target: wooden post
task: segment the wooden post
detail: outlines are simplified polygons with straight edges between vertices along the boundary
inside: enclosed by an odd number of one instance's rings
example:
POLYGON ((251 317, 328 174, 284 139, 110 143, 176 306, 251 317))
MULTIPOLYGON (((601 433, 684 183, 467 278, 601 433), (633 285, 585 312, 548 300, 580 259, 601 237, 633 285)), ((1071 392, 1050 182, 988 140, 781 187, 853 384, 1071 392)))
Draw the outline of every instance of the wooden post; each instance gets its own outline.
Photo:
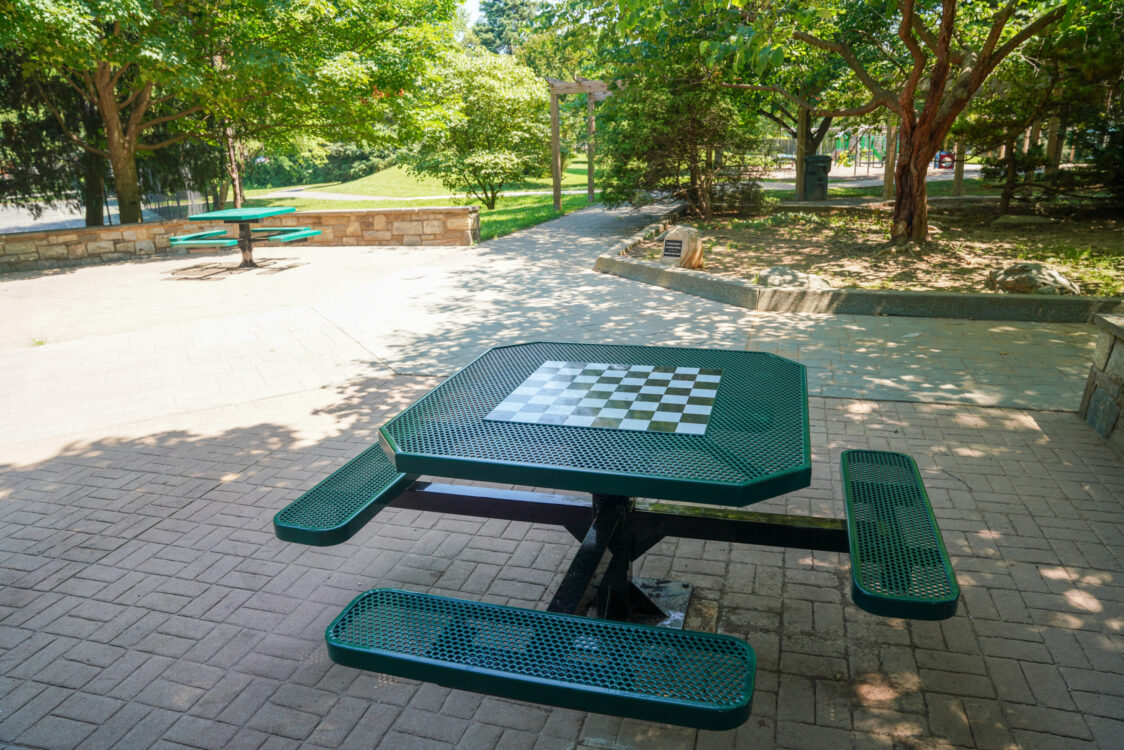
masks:
POLYGON ((595 131, 596 129, 594 111, 594 94, 590 92, 586 94, 587 100, 587 201, 592 203, 595 199, 595 180, 594 169, 595 147, 595 131))
POLYGON ((810 129, 810 110, 805 107, 798 107, 795 167, 796 171, 795 186, 796 200, 801 201, 805 199, 805 162, 810 129))
POLYGON ((561 170, 560 135, 559 95, 555 93, 551 93, 551 109, 552 165, 553 187, 553 203, 555 211, 561 211, 561 170))
POLYGON ((966 157, 966 149, 963 141, 956 141, 954 149, 955 156, 954 169, 954 174, 952 194, 955 196, 961 196, 963 191, 964 161, 966 157))

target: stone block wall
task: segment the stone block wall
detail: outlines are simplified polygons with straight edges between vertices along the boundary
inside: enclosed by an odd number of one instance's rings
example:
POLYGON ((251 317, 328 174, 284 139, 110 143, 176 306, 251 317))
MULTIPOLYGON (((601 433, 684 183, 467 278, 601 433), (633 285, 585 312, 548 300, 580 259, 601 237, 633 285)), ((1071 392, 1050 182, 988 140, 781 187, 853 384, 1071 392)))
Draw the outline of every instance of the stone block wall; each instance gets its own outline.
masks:
POLYGON ((1101 329, 1079 411, 1081 417, 1119 452, 1124 456, 1124 315, 1097 315, 1094 322, 1101 329))
MULTIPOLYGON (((226 228, 233 237, 237 235, 237 226, 218 223, 174 220, 148 223, 0 234, 0 273, 134 260, 164 255, 186 254, 186 248, 172 248, 169 241, 172 236, 211 229, 226 228)), ((265 220, 260 224, 271 226, 306 226, 321 230, 322 234, 304 243, 312 246, 415 245, 467 246, 479 241, 480 231, 478 207, 447 207, 329 210, 291 213, 265 220)), ((216 248, 192 248, 197 252, 214 253, 216 248)))

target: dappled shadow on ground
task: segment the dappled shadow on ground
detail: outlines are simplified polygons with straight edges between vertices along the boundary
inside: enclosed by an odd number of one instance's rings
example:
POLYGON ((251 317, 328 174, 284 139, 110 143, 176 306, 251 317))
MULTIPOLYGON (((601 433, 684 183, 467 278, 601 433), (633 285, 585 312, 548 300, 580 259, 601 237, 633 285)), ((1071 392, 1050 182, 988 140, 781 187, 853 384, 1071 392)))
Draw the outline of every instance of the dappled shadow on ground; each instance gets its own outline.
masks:
MULTIPOLYGON (((813 394, 1023 406, 1030 408, 1076 409, 1095 333, 1087 326, 1028 323, 999 324, 933 319, 758 313, 591 271, 594 258, 606 249, 606 236, 620 236, 619 219, 601 209, 591 209, 580 216, 586 225, 578 232, 571 216, 464 251, 458 263, 422 264, 410 270, 345 292, 315 306, 318 311, 400 373, 447 376, 491 346, 540 340, 759 349, 795 359, 808 367, 813 394)), ((656 217, 655 211, 629 219, 638 228, 656 217)))
MULTIPOLYGON (((308 548, 276 540, 269 521, 275 512, 374 441, 377 426, 425 391, 434 379, 357 379, 328 393, 313 407, 280 401, 246 424, 218 429, 170 429, 141 437, 110 437, 74 444, 35 464, 0 466, 0 671, 0 741, 22 745, 103 746, 167 742, 225 745, 301 742, 325 746, 402 746, 424 735, 454 745, 490 735, 489 743, 529 747, 540 737, 621 747, 703 747, 720 737, 665 726, 501 701, 336 666, 326 658, 322 630, 353 596, 373 586, 393 586, 543 609, 575 547, 567 532, 545 527, 387 510, 350 541, 336 547, 308 548), (311 439, 305 426, 314 415, 331 415, 334 427, 311 439)), ((869 616, 849 602, 848 559, 839 554, 666 540, 641 559, 637 574, 692 581, 697 593, 690 620, 748 640, 759 657, 753 717, 731 739, 733 746, 789 747, 814 734, 821 745, 1021 746, 1063 733, 1069 738, 1100 739, 1119 711, 1107 692, 1124 671, 1120 650, 1124 466, 1073 414, 813 398, 813 484, 808 489, 758 505, 763 510, 840 514, 838 454, 847 447, 903 450, 918 460, 964 592, 961 612, 944 623, 908 622, 869 616), (1065 725, 1044 726, 1034 715, 1065 713, 1065 725), (1060 689, 1041 690, 1040 675, 1060 689)))

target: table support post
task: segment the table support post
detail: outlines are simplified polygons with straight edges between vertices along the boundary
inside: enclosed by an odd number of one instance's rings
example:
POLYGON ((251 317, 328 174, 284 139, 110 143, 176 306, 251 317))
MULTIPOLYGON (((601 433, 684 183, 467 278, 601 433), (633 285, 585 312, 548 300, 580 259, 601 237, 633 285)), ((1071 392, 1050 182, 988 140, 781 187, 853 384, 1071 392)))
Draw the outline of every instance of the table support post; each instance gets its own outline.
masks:
POLYGON ((258 267, 254 261, 252 255, 252 235, 249 223, 239 223, 239 247, 242 259, 239 268, 254 268, 258 267))

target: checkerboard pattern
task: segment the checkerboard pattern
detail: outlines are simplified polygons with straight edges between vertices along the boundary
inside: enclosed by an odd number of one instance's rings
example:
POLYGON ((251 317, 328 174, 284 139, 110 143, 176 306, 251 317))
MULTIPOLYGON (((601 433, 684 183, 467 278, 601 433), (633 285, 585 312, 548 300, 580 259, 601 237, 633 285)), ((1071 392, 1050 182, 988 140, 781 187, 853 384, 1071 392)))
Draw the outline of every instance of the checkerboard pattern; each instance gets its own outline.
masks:
POLYGON ((547 361, 486 416, 486 420, 698 435, 705 433, 714 404, 722 373, 720 369, 580 362, 547 361))

